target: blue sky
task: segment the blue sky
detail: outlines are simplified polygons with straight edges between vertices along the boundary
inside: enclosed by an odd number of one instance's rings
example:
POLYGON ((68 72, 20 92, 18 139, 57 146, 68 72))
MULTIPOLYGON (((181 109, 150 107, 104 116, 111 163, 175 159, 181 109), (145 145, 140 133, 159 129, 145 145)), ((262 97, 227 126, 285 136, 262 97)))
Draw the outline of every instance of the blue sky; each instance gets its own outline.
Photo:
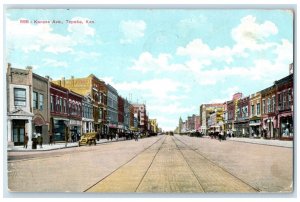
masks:
POLYGON ((242 9, 238 10, 222 9, 217 10, 209 9, 117 9, 113 10, 109 9, 67 9, 22 10, 12 9, 6 11, 6 60, 11 63, 13 67, 24 68, 29 65, 34 67, 34 72, 42 76, 48 75, 54 79, 75 77, 84 77, 92 73, 114 86, 123 97, 130 99, 134 102, 146 102, 150 118, 157 118, 160 126, 166 130, 175 129, 180 115, 183 119, 192 114, 199 114, 199 106, 204 103, 223 102, 230 99, 233 93, 240 92, 249 95, 270 86, 276 80, 288 75, 288 65, 293 62, 293 13, 287 10, 252 10, 242 9), (63 24, 35 24, 33 20, 61 20, 63 24), (82 20, 84 24, 69 24, 65 20, 82 20), (19 19, 29 19, 31 23, 21 24, 19 19), (95 23, 85 23, 87 19, 95 23))

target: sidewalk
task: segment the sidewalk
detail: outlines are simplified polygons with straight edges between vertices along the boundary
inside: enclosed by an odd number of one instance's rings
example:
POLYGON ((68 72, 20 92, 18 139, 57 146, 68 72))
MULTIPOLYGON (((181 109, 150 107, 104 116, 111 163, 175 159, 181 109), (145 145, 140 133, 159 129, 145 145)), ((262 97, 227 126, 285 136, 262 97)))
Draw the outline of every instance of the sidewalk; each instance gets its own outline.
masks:
POLYGON ((245 138, 241 138, 235 137, 233 138, 227 138, 228 141, 232 141, 243 142, 247 143, 258 144, 274 146, 285 147, 289 148, 293 148, 293 141, 274 140, 270 139, 263 139, 245 138))
MULTIPOLYGON (((31 151, 29 152, 36 151, 45 151, 61 149, 74 147, 78 147, 78 142, 68 142, 67 144, 67 148, 64 142, 60 142, 51 145, 47 144, 43 144, 41 149, 39 145, 37 145, 37 149, 32 149, 32 148, 28 146, 28 148, 26 149, 22 146, 15 146, 12 148, 8 148, 7 151, 12 152, 18 151, 21 152, 31 151)), ((116 139, 111 140, 103 139, 98 140, 100 141, 96 141, 98 145, 99 144, 100 144, 112 142, 116 142, 116 139)), ((118 141, 125 141, 125 138, 119 138, 118 141)), ((82 146, 84 146, 83 144, 82 146)))

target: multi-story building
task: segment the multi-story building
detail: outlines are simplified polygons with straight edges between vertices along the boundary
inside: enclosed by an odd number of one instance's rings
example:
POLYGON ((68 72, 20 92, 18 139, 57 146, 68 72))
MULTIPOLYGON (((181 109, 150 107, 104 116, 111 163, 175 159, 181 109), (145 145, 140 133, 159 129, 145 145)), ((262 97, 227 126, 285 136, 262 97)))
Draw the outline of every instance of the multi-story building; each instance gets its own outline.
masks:
POLYGON ((32 122, 34 115, 32 112, 32 97, 32 87, 30 82, 32 79, 32 69, 25 70, 12 68, 10 64, 8 64, 7 73, 7 127, 7 133, 8 147, 11 147, 24 144, 24 139, 26 132, 29 138, 28 145, 30 147, 32 143, 32 136, 33 132, 32 127, 32 122))
POLYGON ((250 99, 248 95, 247 97, 241 98, 237 100, 237 104, 236 117, 235 122, 236 136, 249 137, 249 101, 250 99))
POLYGON ((180 116, 178 128, 178 132, 181 133, 183 128, 183 122, 181 117, 180 116))
MULTIPOLYGON (((218 111, 223 113, 223 103, 215 103, 213 104, 202 104, 200 107, 200 118, 201 132, 207 135, 208 129, 209 129, 208 124, 208 119, 211 113, 211 112, 218 111)), ((223 115, 224 114, 220 115, 223 116, 223 115)))
POLYGON ((125 102, 123 98, 120 96, 118 96, 118 130, 119 132, 123 132, 125 131, 124 122, 124 117, 125 113, 124 108, 125 110, 124 106, 124 102, 125 102))
POLYGON ((136 115, 137 113, 136 118, 139 118, 139 128, 141 132, 145 132, 146 130, 147 125, 146 124, 146 108, 145 104, 132 104, 134 108, 134 112, 136 115))
POLYGON ((155 119, 149 119, 150 127, 150 131, 154 133, 158 133, 158 127, 157 120, 155 119))
MULTIPOLYGON (((33 130, 36 134, 40 134, 43 138, 43 143, 49 143, 49 135, 50 113, 50 84, 49 77, 46 78, 38 75, 34 73, 32 73, 32 78, 30 78, 30 82, 32 85, 32 111, 34 115, 33 120, 33 130)), ((31 69, 31 67, 27 67, 27 69, 31 69)))
POLYGON ((250 137, 261 137, 262 128, 261 127, 261 93, 259 92, 255 92, 257 93, 251 94, 250 99, 249 119, 249 127, 250 137))
POLYGON ((69 122, 69 126, 70 136, 73 137, 73 140, 77 141, 78 135, 82 133, 82 104, 83 96, 80 95, 72 91, 69 91, 68 94, 68 106, 69 122))
POLYGON ((277 129, 278 129, 277 125, 276 106, 276 87, 277 86, 273 85, 261 91, 262 115, 261 114, 262 121, 262 125, 264 132, 263 131, 264 138, 277 138, 278 136, 277 129))
POLYGON ((243 96, 243 94, 239 92, 240 93, 235 93, 232 98, 232 100, 226 102, 227 110, 226 114, 227 118, 227 124, 225 121, 225 129, 230 131, 234 134, 236 131, 235 125, 235 121, 237 117, 237 111, 238 105, 237 107, 238 101, 238 100, 242 98, 243 96))
POLYGON ((50 85, 50 112, 51 116, 50 121, 50 132, 53 136, 53 140, 56 141, 62 141, 69 140, 71 137, 65 134, 69 133, 69 125, 68 98, 68 94, 69 90, 65 88, 55 84, 51 82, 50 85))
POLYGON ((86 133, 95 131, 94 130, 93 125, 94 118, 93 117, 93 105, 92 98, 88 95, 89 96, 84 96, 82 100, 82 133, 86 133))
POLYGON ((194 119, 195 118, 194 124, 195 122, 195 126, 194 127, 196 131, 199 131, 200 129, 200 116, 196 115, 195 115, 194 119))
MULTIPOLYGON (((94 118, 92 125, 89 129, 90 130, 101 131, 101 133, 107 133, 108 129, 107 110, 107 88, 105 82, 97 78, 95 75, 92 74, 87 77, 81 78, 74 78, 72 75, 71 79, 65 79, 64 77, 60 80, 54 81, 52 82, 60 86, 64 87, 85 97, 90 97, 92 102, 93 108, 92 112, 93 114, 93 120, 94 118)), ((88 123, 86 122, 84 123, 89 125, 90 121, 88 123)))
POLYGON ((118 125, 118 93, 116 89, 112 86, 108 84, 107 83, 107 88, 108 92, 107 97, 107 113, 109 124, 109 129, 110 133, 117 133, 118 125))
POLYGON ((137 114, 135 114, 135 111, 133 105, 132 106, 129 102, 130 117, 129 123, 129 127, 130 131, 136 131, 138 130, 137 126, 135 128, 135 125, 138 125, 136 122, 138 122, 138 119, 137 121, 135 116, 137 116, 137 114))
POLYGON ((124 99, 124 127, 125 131, 129 131, 130 127, 130 104, 127 99, 124 99))
POLYGON ((276 114, 278 114, 277 122, 278 124, 277 128, 279 129, 279 133, 278 135, 280 139, 293 139, 294 132, 293 128, 294 124, 293 117, 293 99, 294 95, 293 94, 293 74, 290 74, 290 75, 279 80, 275 82, 277 95, 276 94, 277 103, 277 107, 276 114))

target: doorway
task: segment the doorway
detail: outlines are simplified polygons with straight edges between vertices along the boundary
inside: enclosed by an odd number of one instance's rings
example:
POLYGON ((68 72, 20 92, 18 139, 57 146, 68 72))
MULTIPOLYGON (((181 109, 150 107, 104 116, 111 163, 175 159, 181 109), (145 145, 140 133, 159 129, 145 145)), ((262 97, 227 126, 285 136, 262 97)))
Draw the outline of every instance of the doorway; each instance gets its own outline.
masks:
POLYGON ((25 128, 25 120, 13 120, 13 141, 15 146, 22 145, 24 144, 25 128))

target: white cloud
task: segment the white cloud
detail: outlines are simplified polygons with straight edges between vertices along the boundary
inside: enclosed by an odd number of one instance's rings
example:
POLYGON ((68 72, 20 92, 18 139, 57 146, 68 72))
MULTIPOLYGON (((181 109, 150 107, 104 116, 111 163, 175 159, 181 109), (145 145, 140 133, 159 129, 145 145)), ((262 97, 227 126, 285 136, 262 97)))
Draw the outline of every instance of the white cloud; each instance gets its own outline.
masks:
MULTIPOLYGON (((208 102, 211 103, 224 103, 225 101, 232 100, 233 95, 238 92, 240 92, 240 87, 236 86, 231 86, 233 87, 230 87, 222 91, 223 96, 224 94, 223 98, 217 98, 213 99, 210 101, 208 102)), ((219 96, 221 96, 220 94, 219 96)))
POLYGON ((59 53, 70 52, 72 51, 72 47, 76 45, 75 41, 68 36, 64 36, 57 34, 53 33, 53 29, 51 28, 49 24, 39 24, 35 25, 30 23, 27 24, 23 23, 19 23, 20 19, 15 21, 7 19, 6 23, 7 23, 6 35, 7 39, 8 48, 14 50, 20 49, 26 53, 33 51, 44 51, 54 53, 59 53))
MULTIPOLYGON (((7 18, 6 23, 6 33, 8 49, 12 51, 15 50, 21 50, 26 53, 33 51, 43 51, 53 53, 55 54, 71 52, 72 53, 75 46, 79 44, 86 44, 90 43, 88 37, 95 36, 95 30, 87 24, 69 24, 67 28, 71 35, 62 35, 54 33, 51 24, 46 23, 46 24, 20 23, 20 20, 27 20, 23 18, 14 21, 7 18)), ((80 19, 84 21, 88 19, 77 17, 72 19, 73 20, 80 19)))
POLYGON ((186 47, 181 47, 177 48, 176 54, 180 56, 188 56, 193 60, 198 60, 199 65, 210 65, 212 62, 212 60, 226 61, 224 62, 228 63, 232 62, 233 51, 228 47, 227 46, 223 47, 218 47, 214 49, 212 49, 200 39, 194 39, 194 40, 187 44, 186 47))
POLYGON ((272 43, 266 43, 266 39, 270 36, 272 35, 276 35, 278 32, 277 26, 274 23, 269 21, 265 21, 264 23, 260 24, 256 22, 256 18, 253 16, 249 15, 241 19, 241 23, 235 28, 231 31, 232 38, 236 41, 237 45, 236 49, 245 49, 247 48, 251 50, 263 50, 269 48, 275 44, 272 43))
POLYGON ((144 53, 141 53, 138 59, 133 61, 134 63, 132 67, 130 67, 131 70, 135 70, 139 71, 143 73, 152 72, 152 71, 157 72, 169 71, 171 72, 183 70, 185 69, 185 66, 180 64, 170 64, 169 61, 172 57, 171 54, 159 54, 157 58, 154 57, 151 53, 147 52, 142 52, 144 53))
POLYGON ((276 57, 276 63, 281 63, 288 64, 293 62, 293 44, 287 40, 286 39, 282 39, 281 42, 281 44, 277 44, 275 50, 274 48, 274 52, 277 56, 276 57))
POLYGON ((180 103, 178 102, 169 102, 169 104, 161 105, 163 104, 156 104, 148 103, 147 106, 150 111, 157 112, 165 114, 170 114, 187 113, 194 113, 192 112, 196 110, 196 108, 195 106, 189 107, 182 107, 180 103))
POLYGON ((52 67, 68 67, 68 63, 61 61, 59 61, 52 59, 47 58, 42 60, 43 66, 46 66, 51 68, 52 67))
POLYGON ((141 38, 144 36, 144 32, 146 28, 146 23, 142 20, 138 20, 132 21, 134 20, 129 20, 127 21, 121 21, 119 26, 120 30, 123 34, 123 38, 120 41, 120 43, 124 43, 124 44, 128 43, 132 43, 134 41, 139 38, 141 38))
POLYGON ((121 91, 128 91, 137 90, 143 92, 144 95, 154 97, 154 98, 165 99, 172 93, 176 92, 179 90, 188 90, 189 88, 188 86, 177 81, 169 79, 170 78, 165 78, 161 79, 158 79, 146 80, 139 82, 135 81, 131 82, 115 83, 110 83, 117 89, 121 91))
POLYGON ((236 43, 230 47, 228 46, 212 48, 200 38, 195 39, 191 41, 185 46, 176 48, 176 56, 188 56, 187 60, 181 63, 173 64, 170 62, 173 58, 171 54, 160 54, 155 58, 151 53, 147 52, 142 53, 137 60, 134 60, 134 65, 130 68, 144 73, 151 72, 170 72, 175 71, 184 72, 188 75, 195 78, 198 83, 202 85, 213 85, 228 78, 245 78, 255 80, 271 79, 277 76, 279 77, 285 74, 288 66, 293 60, 293 45, 287 39, 282 39, 281 43, 277 43, 270 41, 269 37, 277 34, 278 30, 276 26, 273 22, 267 21, 259 24, 254 17, 250 15, 241 19, 241 23, 231 31, 232 37, 236 43), (232 65, 233 63, 237 64, 237 59, 241 60, 253 55, 254 51, 259 57, 252 58, 253 64, 250 66, 248 61, 239 65, 232 65), (273 57, 260 57, 257 51, 268 51, 276 55, 273 57))

